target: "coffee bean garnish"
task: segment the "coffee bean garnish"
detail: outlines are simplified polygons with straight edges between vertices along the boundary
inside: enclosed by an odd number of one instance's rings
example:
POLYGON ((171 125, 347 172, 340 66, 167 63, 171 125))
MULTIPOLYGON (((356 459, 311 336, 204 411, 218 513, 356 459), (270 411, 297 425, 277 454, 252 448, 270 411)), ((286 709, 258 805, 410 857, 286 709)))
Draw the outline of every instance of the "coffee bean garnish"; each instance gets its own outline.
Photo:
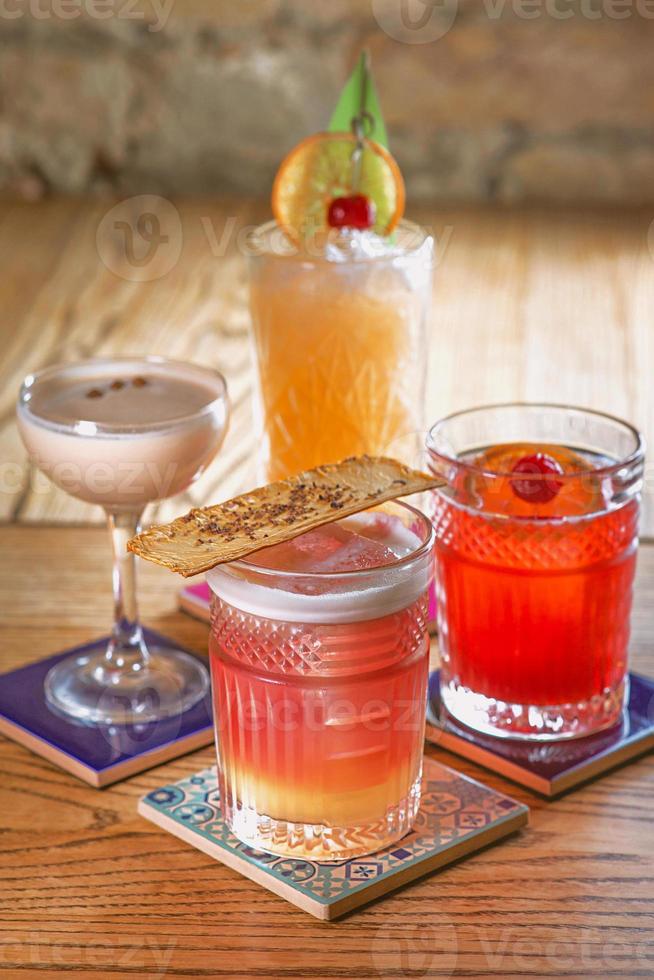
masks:
POLYGON ((148 383, 145 377, 139 376, 135 376, 132 380, 132 385, 135 387, 142 387, 148 383))
POLYGON ((113 390, 120 390, 125 387, 125 382, 119 379, 116 379, 111 383, 110 388, 113 390))
POLYGON ((87 391, 86 396, 87 398, 91 398, 93 399, 102 397, 103 393, 100 389, 96 388, 92 388, 87 391))

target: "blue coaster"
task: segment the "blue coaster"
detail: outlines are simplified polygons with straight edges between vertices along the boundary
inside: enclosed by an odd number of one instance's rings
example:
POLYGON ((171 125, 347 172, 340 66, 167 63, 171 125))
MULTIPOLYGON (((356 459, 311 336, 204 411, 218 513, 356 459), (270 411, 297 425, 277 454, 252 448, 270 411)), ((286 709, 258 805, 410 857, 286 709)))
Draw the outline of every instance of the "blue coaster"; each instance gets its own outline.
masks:
POLYGON ((205 769, 176 783, 153 791, 139 801, 139 813, 164 829, 309 913, 321 919, 333 919, 418 877, 442 867, 512 833, 527 823, 529 808, 425 756, 421 806, 412 831, 391 847, 371 855, 328 864, 319 864, 306 859, 281 857, 249 847, 232 835, 222 818, 216 772, 214 768, 205 769))
POLYGON ((426 738, 430 742, 470 760, 548 797, 555 796, 644 753, 654 746, 654 681, 634 673, 629 673, 628 698, 621 723, 613 728, 585 738, 563 740, 556 742, 532 742, 477 733, 452 717, 441 703, 438 670, 430 674, 426 738))
MULTIPOLYGON (((67 650, 0 676, 0 732, 96 787, 102 787, 208 744, 213 740, 212 708, 210 694, 185 713, 156 722, 137 725, 113 726, 80 724, 54 713, 46 703, 43 688, 45 676, 52 666, 69 655, 86 653, 107 644, 109 638, 105 637, 89 644, 67 650)), ((146 642, 165 646, 172 644, 165 637, 144 629, 146 642)), ((202 657, 190 650, 184 651, 202 661, 202 657)))

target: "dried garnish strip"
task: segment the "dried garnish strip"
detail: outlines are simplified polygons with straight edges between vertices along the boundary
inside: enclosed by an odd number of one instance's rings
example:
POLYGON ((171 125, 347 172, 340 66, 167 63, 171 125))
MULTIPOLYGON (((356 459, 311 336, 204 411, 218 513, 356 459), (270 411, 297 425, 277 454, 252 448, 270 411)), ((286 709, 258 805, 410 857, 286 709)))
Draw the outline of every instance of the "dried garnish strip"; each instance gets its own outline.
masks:
POLYGON ((411 469, 391 458, 362 456, 349 458, 339 463, 324 465, 289 478, 254 490, 220 504, 196 509, 168 524, 154 526, 130 540, 128 549, 141 557, 169 568, 186 577, 205 572, 219 564, 242 558, 262 548, 289 540, 311 529, 364 510, 382 502, 444 485, 443 478, 411 469))

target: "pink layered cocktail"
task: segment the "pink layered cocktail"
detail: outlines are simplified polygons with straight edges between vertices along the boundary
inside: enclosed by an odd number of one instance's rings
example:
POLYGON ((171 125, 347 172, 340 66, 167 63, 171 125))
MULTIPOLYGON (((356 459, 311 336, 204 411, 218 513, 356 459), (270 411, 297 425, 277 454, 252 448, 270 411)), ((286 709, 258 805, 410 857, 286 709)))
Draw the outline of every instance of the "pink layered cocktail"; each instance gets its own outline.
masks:
POLYGON ((222 803, 227 820, 238 838, 276 853, 332 860, 373 851, 402 836, 412 824, 419 802, 428 656, 426 621, 427 590, 431 575, 432 532, 427 519, 407 505, 391 504, 314 530, 281 545, 257 552, 251 559, 217 567, 207 575, 215 598, 210 642, 222 803))

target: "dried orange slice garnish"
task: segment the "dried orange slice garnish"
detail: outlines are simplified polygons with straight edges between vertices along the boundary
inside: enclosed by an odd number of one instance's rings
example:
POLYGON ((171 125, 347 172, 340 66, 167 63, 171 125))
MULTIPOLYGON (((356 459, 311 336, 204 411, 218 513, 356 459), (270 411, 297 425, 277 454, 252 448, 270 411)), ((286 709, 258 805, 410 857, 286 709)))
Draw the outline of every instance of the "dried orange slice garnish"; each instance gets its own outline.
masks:
POLYGON ((354 166, 353 155, 357 147, 357 139, 352 133, 316 133, 297 144, 283 160, 276 175, 272 192, 272 210, 277 223, 295 240, 308 238, 316 232, 327 227, 327 212, 332 199, 356 193, 365 195, 375 204, 375 222, 372 229, 378 234, 387 235, 394 229, 403 214, 405 198, 404 183, 399 167, 390 153, 378 143, 364 138, 361 142, 361 154, 359 166, 354 166))

